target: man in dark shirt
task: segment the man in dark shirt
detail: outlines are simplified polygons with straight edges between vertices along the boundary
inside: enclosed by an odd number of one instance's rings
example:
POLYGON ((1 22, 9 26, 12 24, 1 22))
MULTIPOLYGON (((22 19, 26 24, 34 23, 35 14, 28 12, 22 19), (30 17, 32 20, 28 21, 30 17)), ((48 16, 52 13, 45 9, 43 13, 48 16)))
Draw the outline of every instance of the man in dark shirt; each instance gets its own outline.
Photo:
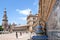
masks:
POLYGON ((18 38, 18 35, 16 31, 16 38, 18 38))

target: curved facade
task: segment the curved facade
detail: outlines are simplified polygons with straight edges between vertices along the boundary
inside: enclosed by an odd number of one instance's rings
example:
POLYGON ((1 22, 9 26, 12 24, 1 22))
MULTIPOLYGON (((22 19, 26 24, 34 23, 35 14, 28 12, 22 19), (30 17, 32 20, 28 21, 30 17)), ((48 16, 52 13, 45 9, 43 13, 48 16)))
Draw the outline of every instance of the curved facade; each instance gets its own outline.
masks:
POLYGON ((56 0, 56 2, 54 6, 50 16, 49 16, 47 28, 48 31, 47 31, 49 39, 50 40, 56 40, 60 38, 60 36, 58 36, 60 33, 59 29, 60 31, 60 26, 57 24, 59 24, 59 20, 60 10, 60 0, 56 0))

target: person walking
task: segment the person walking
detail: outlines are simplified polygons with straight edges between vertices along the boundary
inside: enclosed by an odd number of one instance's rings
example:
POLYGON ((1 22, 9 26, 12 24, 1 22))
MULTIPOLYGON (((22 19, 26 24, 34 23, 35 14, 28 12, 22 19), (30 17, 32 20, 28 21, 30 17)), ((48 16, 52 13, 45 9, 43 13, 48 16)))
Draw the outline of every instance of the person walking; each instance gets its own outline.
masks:
POLYGON ((16 31, 16 38, 18 38, 18 35, 16 31))
POLYGON ((21 37, 22 35, 22 33, 20 32, 21 37))

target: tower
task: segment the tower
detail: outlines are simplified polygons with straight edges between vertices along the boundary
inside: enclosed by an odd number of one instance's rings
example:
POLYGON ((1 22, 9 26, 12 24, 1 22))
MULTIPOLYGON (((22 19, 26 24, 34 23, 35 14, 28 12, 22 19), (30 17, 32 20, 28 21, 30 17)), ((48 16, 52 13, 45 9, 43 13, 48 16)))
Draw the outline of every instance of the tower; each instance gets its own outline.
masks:
POLYGON ((5 7, 4 12, 4 13, 2 21, 2 27, 4 30, 5 31, 9 30, 8 29, 8 25, 7 14, 6 15, 7 12, 5 7))

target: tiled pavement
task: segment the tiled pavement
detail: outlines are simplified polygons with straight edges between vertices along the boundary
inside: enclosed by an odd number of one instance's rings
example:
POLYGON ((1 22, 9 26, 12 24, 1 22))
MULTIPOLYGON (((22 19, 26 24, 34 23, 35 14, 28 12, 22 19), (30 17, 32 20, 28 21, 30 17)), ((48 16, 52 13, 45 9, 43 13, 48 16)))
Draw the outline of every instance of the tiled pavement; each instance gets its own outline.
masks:
POLYGON ((29 33, 23 33, 21 37, 20 33, 18 33, 18 38, 16 38, 16 32, 12 32, 14 33, 4 34, 0 34, 0 40, 26 40, 30 39, 31 34, 29 33))

